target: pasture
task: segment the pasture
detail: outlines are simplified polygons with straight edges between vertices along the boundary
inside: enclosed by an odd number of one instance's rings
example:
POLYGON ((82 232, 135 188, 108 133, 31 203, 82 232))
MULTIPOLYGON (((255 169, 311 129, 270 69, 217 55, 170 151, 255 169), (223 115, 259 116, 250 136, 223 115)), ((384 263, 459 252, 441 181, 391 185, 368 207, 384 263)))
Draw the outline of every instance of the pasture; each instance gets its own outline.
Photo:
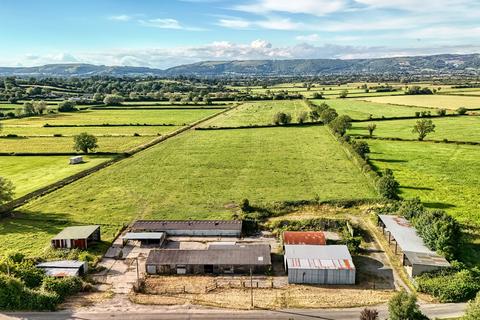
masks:
MULTIPOLYGON (((426 139, 440 140, 447 139, 453 141, 459 141, 480 142, 480 117, 476 116, 463 116, 459 117, 431 118, 436 127, 434 133, 429 133, 426 139)), ((371 122, 377 125, 373 135, 380 137, 396 137, 406 139, 416 139, 419 135, 411 131, 418 120, 416 119, 400 120, 354 123, 349 131, 350 135, 368 135, 368 126, 371 122)))
MULTIPOLYGON (((71 223, 127 223, 133 219, 150 218, 177 219, 213 219, 230 218, 236 204, 244 198, 258 204, 275 201, 311 199, 318 197, 323 200, 362 198, 375 198, 376 194, 359 170, 347 157, 339 145, 323 127, 284 128, 277 128, 209 131, 195 131, 176 137, 82 179, 42 198, 33 201, 18 210, 21 214, 34 215, 39 219, 43 218, 67 220, 71 223)), ((48 246, 48 231, 39 242, 48 246)), ((5 245, 0 234, 0 251, 5 245)))
POLYGON ((403 106, 395 106, 386 104, 350 99, 334 99, 332 100, 311 100, 316 104, 326 103, 337 111, 339 115, 349 115, 352 119, 363 120, 369 119, 371 115, 373 118, 390 117, 415 116, 415 112, 432 111, 431 109, 403 106))
POLYGON ((0 156, 0 164, 2 177, 9 179, 16 186, 15 191, 15 198, 17 198, 79 172, 95 166, 112 158, 111 157, 101 156, 84 156, 84 163, 73 165, 69 165, 69 156, 0 156))
POLYGON ((311 111, 302 100, 280 100, 276 101, 249 102, 243 104, 234 110, 225 113, 216 118, 212 121, 204 125, 205 126, 211 125, 221 127, 230 127, 252 125, 264 125, 273 124, 273 118, 276 113, 281 112, 289 113, 292 117, 292 122, 297 122, 298 115, 303 111, 307 112, 311 111))
POLYGON ((422 107, 433 108, 443 108, 453 110, 463 107, 470 109, 480 108, 480 97, 457 96, 441 95, 404 95, 400 96, 372 97, 362 98, 362 100, 379 103, 392 104, 422 107))

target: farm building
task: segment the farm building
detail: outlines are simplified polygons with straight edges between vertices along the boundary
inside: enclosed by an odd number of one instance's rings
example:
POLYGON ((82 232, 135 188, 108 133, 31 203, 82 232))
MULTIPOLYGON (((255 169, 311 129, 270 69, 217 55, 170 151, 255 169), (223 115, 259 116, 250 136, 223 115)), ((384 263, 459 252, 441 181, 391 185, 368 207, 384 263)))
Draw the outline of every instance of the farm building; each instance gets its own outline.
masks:
POLYGON ((163 232, 127 232, 122 238, 124 246, 128 241, 138 241, 142 243, 143 244, 152 244, 160 246, 162 245, 166 238, 166 234, 163 232))
POLYGON ((84 161, 83 162, 83 157, 81 156, 74 156, 76 157, 71 157, 69 160, 69 162, 71 165, 83 163, 84 161))
POLYGON ((324 284, 355 284, 355 278, 356 270, 349 252, 347 246, 343 245, 285 245, 285 254, 284 258, 285 268, 288 274, 288 279, 289 283, 324 284))
POLYGON ((226 245, 224 246, 217 246, 204 250, 190 250, 164 249, 152 250, 149 255, 146 262, 146 269, 148 274, 220 274, 225 273, 229 274, 238 273, 247 273, 251 271, 257 273, 265 272, 271 265, 270 245, 226 245))
POLYGON ((378 223, 382 228, 383 233, 387 232, 389 244, 393 241, 395 241, 395 254, 400 249, 402 253, 402 259, 403 265, 410 276, 413 277, 427 271, 431 271, 450 266, 449 262, 444 258, 426 247, 423 241, 419 236, 416 231, 411 225, 409 221, 402 217, 391 215, 379 215, 378 223))
POLYGON ((74 260, 61 260, 59 261, 52 261, 40 263, 36 265, 36 267, 45 271, 46 275, 54 277, 66 277, 81 276, 85 274, 88 270, 88 266, 87 262, 74 260))
POLYGON ((324 232, 314 232, 292 231, 285 231, 283 234, 283 244, 286 245, 326 245, 326 240, 324 232))
POLYGON ((76 226, 68 227, 64 229, 51 240, 52 247, 57 248, 72 248, 87 249, 89 244, 96 241, 100 241, 100 226, 96 225, 91 225, 87 226, 76 226))
POLYGON ((130 228, 130 232, 165 232, 169 236, 225 236, 240 237, 242 228, 242 221, 236 220, 137 220, 130 228))

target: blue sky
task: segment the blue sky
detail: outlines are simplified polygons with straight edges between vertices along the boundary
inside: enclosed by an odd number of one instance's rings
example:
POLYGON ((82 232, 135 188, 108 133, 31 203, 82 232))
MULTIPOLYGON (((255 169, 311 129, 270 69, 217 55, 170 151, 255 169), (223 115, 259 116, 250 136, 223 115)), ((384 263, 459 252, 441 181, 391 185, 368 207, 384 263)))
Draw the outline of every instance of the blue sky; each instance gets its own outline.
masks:
POLYGON ((146 66, 164 68, 180 64, 206 60, 321 58, 361 58, 444 53, 465 53, 480 52, 480 0, 438 0, 434 1, 402 0, 203 0, 41 0, 0 0, 0 66, 29 66, 50 63, 84 62, 97 64, 146 66))

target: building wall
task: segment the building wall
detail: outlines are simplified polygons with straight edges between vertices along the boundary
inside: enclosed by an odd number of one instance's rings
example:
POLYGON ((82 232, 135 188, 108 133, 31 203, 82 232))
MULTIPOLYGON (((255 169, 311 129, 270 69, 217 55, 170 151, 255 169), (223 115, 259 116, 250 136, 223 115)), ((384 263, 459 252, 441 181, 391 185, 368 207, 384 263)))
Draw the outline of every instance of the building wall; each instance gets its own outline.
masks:
POLYGON ((288 269, 288 279, 289 283, 293 283, 318 284, 355 284, 355 269, 288 269))
MULTIPOLYGON (((184 269, 186 274, 246 274, 250 272, 250 266, 246 265, 242 266, 222 265, 186 265, 184 269)), ((177 265, 163 265, 147 264, 146 267, 147 273, 152 274, 171 274, 169 275, 181 274, 177 272, 179 269, 183 270, 183 266, 177 265)), ((252 266, 252 273, 263 273, 267 271, 267 267, 261 266, 252 266)))
POLYGON ((405 268, 407 272, 410 277, 414 277, 421 274, 425 272, 437 270, 443 268, 441 267, 434 266, 420 265, 416 264, 412 266, 405 266, 405 268))
POLYGON ((213 236, 211 237, 219 236, 223 236, 240 237, 241 233, 240 231, 232 230, 170 230, 166 231, 160 231, 162 232, 166 232, 168 235, 173 236, 213 236))

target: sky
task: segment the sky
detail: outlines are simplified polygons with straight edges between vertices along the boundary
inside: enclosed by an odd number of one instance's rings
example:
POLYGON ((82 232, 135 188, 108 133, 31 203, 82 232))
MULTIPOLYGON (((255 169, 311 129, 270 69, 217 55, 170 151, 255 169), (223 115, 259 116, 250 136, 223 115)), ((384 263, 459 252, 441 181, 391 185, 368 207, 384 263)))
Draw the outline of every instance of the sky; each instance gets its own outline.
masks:
POLYGON ((32 66, 55 63, 86 63, 110 65, 143 66, 165 69, 173 66, 207 60, 327 58, 349 59, 449 53, 480 53, 480 0, 236 0, 0 0, 0 66, 32 66))

